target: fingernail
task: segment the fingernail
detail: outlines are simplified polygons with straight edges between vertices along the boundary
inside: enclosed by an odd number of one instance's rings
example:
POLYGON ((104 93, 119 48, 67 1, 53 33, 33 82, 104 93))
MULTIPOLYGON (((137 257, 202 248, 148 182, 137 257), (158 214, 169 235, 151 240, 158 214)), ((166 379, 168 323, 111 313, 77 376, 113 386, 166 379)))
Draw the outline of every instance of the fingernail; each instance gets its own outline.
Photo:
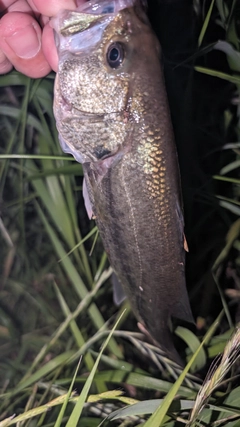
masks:
POLYGON ((17 31, 10 36, 4 38, 6 42, 19 58, 28 59, 35 57, 39 51, 41 46, 41 42, 39 37, 33 25, 31 25, 23 29, 17 31))

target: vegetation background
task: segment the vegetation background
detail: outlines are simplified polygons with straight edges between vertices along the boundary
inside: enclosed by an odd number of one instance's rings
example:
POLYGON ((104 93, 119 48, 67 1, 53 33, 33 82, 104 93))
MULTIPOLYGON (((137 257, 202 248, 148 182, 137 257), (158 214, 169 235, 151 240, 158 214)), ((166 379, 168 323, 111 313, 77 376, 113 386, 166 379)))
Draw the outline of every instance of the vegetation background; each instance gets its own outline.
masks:
POLYGON ((112 300, 111 271, 94 223, 87 220, 82 197, 82 167, 69 156, 63 155, 59 146, 52 109, 54 74, 40 80, 32 80, 14 71, 0 78, 0 292, 0 427, 16 424, 30 426, 83 426, 116 425, 175 426, 187 424, 240 427, 239 347, 239 329, 229 342, 240 315, 240 190, 240 143, 240 2, 236 0, 149 0, 149 16, 162 45, 165 75, 180 161, 185 209, 186 233, 190 249, 186 272, 191 303, 196 320, 196 329, 192 331, 179 325, 175 331, 176 346, 186 362, 190 361, 183 372, 158 349, 143 341, 127 303, 115 308, 112 300), (226 349, 221 363, 212 365, 213 358, 226 349), (109 333, 119 316, 122 316, 110 340, 109 333), (211 364, 211 375, 201 385, 211 364), (103 355, 99 350, 107 338, 103 355))

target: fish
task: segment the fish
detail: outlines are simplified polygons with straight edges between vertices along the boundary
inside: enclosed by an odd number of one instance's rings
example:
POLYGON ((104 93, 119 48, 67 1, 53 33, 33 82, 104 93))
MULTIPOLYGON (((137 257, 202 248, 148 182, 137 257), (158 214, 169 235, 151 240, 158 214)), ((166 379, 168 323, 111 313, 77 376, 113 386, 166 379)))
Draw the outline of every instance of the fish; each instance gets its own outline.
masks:
POLYGON ((180 363, 180 358, 174 346, 170 328, 172 317, 194 323, 185 282, 185 253, 187 246, 184 234, 184 220, 179 167, 161 60, 161 48, 158 40, 152 29, 143 4, 138 0, 93 0, 82 5, 73 11, 63 10, 50 21, 54 31, 59 60, 54 89, 54 112, 61 146, 64 152, 70 153, 82 164, 84 175, 83 193, 88 216, 95 219, 110 263, 130 302, 133 312, 145 331, 151 336, 152 340, 166 352, 170 358, 180 363))

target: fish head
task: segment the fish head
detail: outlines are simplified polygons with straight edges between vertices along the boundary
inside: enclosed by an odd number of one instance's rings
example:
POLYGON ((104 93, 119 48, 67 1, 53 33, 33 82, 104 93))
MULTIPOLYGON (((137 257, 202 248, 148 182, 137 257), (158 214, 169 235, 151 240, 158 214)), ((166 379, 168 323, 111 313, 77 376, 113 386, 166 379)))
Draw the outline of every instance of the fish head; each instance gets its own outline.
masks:
POLYGON ((116 0, 118 1, 89 2, 74 11, 62 11, 57 17, 53 18, 51 24, 55 31, 55 37, 59 60, 59 65, 55 83, 54 111, 62 145, 64 151, 72 153, 81 163, 96 161, 116 151, 125 144, 129 143, 127 136, 134 123, 139 122, 143 109, 143 93, 141 85, 142 76, 146 75, 145 70, 154 58, 159 58, 159 45, 151 30, 147 17, 139 1, 129 0, 116 0))

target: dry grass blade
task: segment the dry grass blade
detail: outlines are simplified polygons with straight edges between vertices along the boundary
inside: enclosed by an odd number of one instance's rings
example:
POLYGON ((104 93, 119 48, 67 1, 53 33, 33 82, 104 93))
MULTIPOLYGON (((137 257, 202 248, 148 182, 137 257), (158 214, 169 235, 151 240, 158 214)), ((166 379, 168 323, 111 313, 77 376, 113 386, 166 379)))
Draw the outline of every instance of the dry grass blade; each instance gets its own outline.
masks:
MULTIPOLYGON (((48 411, 53 407, 58 405, 62 405, 66 399, 67 395, 65 394, 64 394, 41 406, 34 408, 31 409, 25 412, 20 414, 17 416, 13 415, 10 417, 0 422, 0 427, 5 427, 16 424, 22 422, 24 422, 48 411)), ((74 391, 71 395, 72 399, 70 400, 74 402, 78 399, 73 397, 75 396, 75 392, 74 391)))
MULTIPOLYGON (((151 360, 164 375, 167 372, 176 381, 182 371, 182 367, 175 362, 168 358, 165 352, 159 347, 157 347, 152 344, 143 341, 142 338, 143 338, 142 334, 139 334, 126 331, 116 331, 114 335, 123 337, 131 342, 143 356, 151 360)), ((198 389, 199 385, 198 386, 199 379, 188 372, 184 380, 185 384, 191 389, 198 389)))
POLYGON ((222 382, 224 378, 238 358, 240 354, 240 328, 238 328, 236 332, 229 341, 226 346, 219 364, 218 365, 219 357, 214 361, 205 380, 203 385, 200 390, 198 394, 192 411, 187 426, 194 426, 199 415, 208 401, 210 397, 213 392, 222 382))

